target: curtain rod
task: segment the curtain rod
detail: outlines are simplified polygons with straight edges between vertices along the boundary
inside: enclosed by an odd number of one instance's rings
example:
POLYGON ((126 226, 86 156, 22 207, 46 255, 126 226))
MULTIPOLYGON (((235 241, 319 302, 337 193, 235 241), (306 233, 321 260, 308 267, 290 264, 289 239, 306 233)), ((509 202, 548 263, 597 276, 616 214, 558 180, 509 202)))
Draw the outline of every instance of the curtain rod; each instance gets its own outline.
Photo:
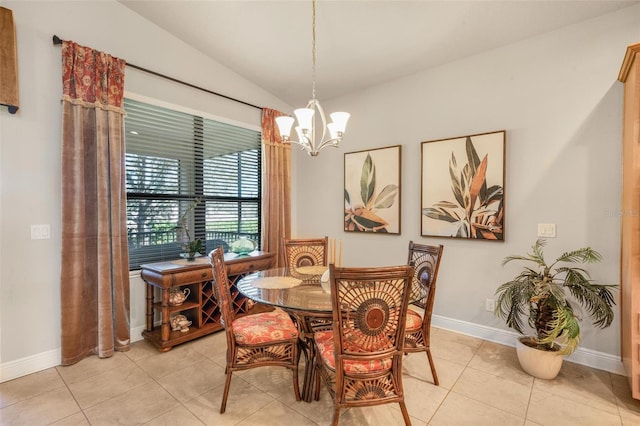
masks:
MULTIPOLYGON (((138 66, 127 62, 126 66, 169 80, 201 91, 230 100, 243 104, 247 106, 262 110, 264 108, 250 103, 222 94, 209 90, 181 80, 138 66)), ((63 41, 57 35, 53 35, 53 45, 61 45, 63 41)))

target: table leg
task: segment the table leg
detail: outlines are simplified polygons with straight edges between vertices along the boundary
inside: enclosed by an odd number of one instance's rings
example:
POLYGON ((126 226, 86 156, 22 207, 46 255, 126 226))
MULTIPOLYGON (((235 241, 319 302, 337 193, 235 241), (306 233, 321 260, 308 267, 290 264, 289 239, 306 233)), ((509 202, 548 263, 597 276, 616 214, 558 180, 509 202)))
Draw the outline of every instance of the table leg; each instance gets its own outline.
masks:
POLYGON ((304 349, 306 361, 306 365, 303 385, 301 399, 306 402, 311 402, 313 398, 314 382, 314 377, 315 349, 313 341, 313 335, 309 336, 301 336, 301 345, 306 349, 304 349))
POLYGON ((170 335, 170 329, 169 300, 170 292, 168 288, 163 287, 161 290, 162 297, 161 306, 161 339, 162 343, 168 342, 170 335))
POLYGON ((146 286, 146 331, 152 332, 153 328, 153 315, 154 287, 148 283, 146 286))

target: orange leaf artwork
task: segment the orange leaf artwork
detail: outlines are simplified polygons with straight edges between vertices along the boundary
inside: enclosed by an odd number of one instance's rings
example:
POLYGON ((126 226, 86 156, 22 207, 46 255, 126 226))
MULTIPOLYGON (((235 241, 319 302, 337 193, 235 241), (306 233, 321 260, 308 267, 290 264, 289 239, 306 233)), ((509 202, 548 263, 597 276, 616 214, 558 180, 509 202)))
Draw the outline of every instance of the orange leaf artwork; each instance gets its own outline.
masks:
POLYGON ((344 231, 376 233, 399 233, 399 195, 400 191, 399 178, 400 145, 378 150, 345 154, 344 231), (384 150, 393 150, 396 155, 392 155, 391 151, 387 154, 384 150))
POLYGON ((504 131, 488 134, 474 135, 448 140, 449 145, 444 144, 440 147, 430 146, 427 151, 433 157, 441 158, 445 154, 449 156, 449 164, 447 172, 449 183, 442 182, 438 192, 428 192, 430 182, 439 180, 432 170, 439 165, 425 153, 425 143, 423 143, 423 174, 431 173, 427 179, 423 178, 422 236, 442 236, 500 241, 504 240, 504 192, 503 187, 504 131), (463 144, 467 162, 460 169, 456 153, 462 153, 461 144, 463 144), (482 160, 479 155, 474 140, 484 148, 482 160), (495 182, 496 171, 503 172, 499 182, 495 182), (446 198, 446 188, 450 188, 451 198, 446 198), (424 194, 439 194, 431 199, 424 194), (493 179, 490 185, 488 179, 493 179), (431 200, 425 204, 425 199, 431 200), (493 146, 493 150, 486 147, 493 146))

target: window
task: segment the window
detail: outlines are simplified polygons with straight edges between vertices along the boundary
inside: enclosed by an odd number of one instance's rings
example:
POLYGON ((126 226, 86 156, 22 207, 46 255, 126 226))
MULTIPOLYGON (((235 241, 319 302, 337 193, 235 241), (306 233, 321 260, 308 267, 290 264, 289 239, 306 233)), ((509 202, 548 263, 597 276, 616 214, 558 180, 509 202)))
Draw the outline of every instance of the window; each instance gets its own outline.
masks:
POLYGON ((203 255, 222 245, 227 252, 230 243, 244 235, 260 243, 261 163, 261 132, 126 98, 125 103, 127 221, 130 269, 138 269, 141 264, 178 258, 188 237, 178 226, 181 218, 185 219, 186 228, 191 239, 200 238, 204 243, 203 255))

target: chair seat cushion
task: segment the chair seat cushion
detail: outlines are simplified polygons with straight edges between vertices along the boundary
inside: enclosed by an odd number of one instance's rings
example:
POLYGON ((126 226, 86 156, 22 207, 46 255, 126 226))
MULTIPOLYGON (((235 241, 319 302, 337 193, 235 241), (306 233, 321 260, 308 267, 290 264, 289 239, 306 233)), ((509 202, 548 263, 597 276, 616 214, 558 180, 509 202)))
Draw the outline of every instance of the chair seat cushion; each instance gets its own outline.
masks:
POLYGON ((236 319, 233 322, 232 327, 237 343, 242 344, 260 344, 272 342, 281 341, 297 338, 299 333, 297 328, 289 316, 284 312, 280 310, 275 310, 272 312, 267 312, 244 316, 236 319))
MULTIPOLYGON (((314 338, 319 354, 322 358, 324 363, 335 371, 335 349, 333 331, 329 331, 321 331, 314 333, 314 338)), ((361 373, 387 370, 391 368, 392 364, 392 358, 375 359, 363 361, 345 360, 344 365, 345 372, 350 373, 361 373)), ((353 346, 350 350, 356 350, 353 346)))
POLYGON ((409 332, 410 331, 415 331, 421 329, 422 325, 422 317, 420 313, 412 309, 408 309, 406 316, 406 322, 405 331, 409 332))

